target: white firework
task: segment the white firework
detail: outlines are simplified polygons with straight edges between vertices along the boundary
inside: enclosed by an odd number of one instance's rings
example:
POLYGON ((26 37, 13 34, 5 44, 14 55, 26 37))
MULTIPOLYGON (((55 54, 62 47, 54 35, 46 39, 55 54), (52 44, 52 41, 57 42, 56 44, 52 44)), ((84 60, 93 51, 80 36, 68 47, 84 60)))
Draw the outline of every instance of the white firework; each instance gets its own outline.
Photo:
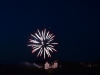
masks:
POLYGON ((32 43, 27 46, 31 46, 33 50, 32 49, 32 53, 33 53, 38 50, 39 50, 38 55, 37 53, 37 58, 40 54, 41 57, 42 53, 44 53, 44 60, 45 58, 45 54, 47 54, 49 58, 50 56, 51 58, 50 50, 52 52, 57 50, 54 49, 54 45, 59 43, 51 43, 54 39, 52 38, 56 37, 54 35, 49 33, 49 30, 47 33, 45 28, 44 31, 40 32, 41 31, 37 30, 39 32, 34 34, 36 35, 31 34, 31 35, 33 38, 34 39, 29 39, 30 41, 28 42, 32 43))

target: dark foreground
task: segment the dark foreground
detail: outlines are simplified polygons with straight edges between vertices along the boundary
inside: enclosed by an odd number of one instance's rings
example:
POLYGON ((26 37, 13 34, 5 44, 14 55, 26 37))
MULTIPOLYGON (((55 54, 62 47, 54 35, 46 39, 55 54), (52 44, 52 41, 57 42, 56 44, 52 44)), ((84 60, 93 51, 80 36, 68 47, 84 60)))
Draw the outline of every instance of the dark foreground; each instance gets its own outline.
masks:
POLYGON ((76 67, 72 66, 68 66, 66 67, 64 66, 60 68, 53 70, 52 69, 47 71, 42 68, 43 69, 38 69, 34 67, 29 66, 15 65, 0 65, 0 75, 58 75, 56 74, 61 75, 100 75, 100 68, 98 67, 89 67, 75 66, 76 67))

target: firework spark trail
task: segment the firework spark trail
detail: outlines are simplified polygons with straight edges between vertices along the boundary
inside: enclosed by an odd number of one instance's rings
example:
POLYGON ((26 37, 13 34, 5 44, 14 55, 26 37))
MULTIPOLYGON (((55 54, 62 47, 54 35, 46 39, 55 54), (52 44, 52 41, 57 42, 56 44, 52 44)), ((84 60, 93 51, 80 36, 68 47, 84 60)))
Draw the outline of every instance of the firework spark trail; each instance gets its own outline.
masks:
POLYGON ((31 46, 33 50, 32 51, 33 54, 36 51, 39 50, 39 52, 38 51, 37 57, 42 55, 43 52, 44 53, 44 59, 45 59, 45 54, 47 54, 48 55, 48 57, 51 57, 51 55, 49 51, 53 52, 53 51, 57 51, 55 50, 53 45, 58 44, 58 43, 51 43, 54 40, 53 38, 56 36, 52 34, 50 34, 50 32, 49 31, 46 33, 46 29, 44 29, 44 31, 41 32, 39 30, 37 30, 38 31, 38 33, 35 33, 35 35, 32 34, 31 35, 34 39, 29 39, 29 41, 31 44, 28 45, 26 46, 31 46), (34 40, 35 39, 35 40, 34 40))

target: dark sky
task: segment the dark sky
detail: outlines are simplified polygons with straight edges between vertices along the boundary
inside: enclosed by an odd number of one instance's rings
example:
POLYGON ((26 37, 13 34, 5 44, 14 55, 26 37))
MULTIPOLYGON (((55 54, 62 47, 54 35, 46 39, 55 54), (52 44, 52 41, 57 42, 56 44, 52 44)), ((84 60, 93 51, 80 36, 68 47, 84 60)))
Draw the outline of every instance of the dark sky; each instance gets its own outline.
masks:
POLYGON ((55 59, 57 58, 62 60, 71 61, 92 61, 99 60, 100 58, 100 2, 35 2, 27 0, 28 1, 17 1, 13 0, 15 1, 6 1, 0 2, 0 62, 11 62, 30 61, 43 59, 43 57, 44 56, 36 58, 37 52, 33 54, 31 52, 31 48, 29 47, 27 47, 29 37, 30 39, 30 37, 31 32, 33 34, 39 29, 41 30, 45 28, 51 32, 52 33, 56 35, 54 42, 58 42, 59 44, 54 47, 58 50, 57 54, 56 52, 52 53, 52 58, 45 57, 48 59, 55 59))

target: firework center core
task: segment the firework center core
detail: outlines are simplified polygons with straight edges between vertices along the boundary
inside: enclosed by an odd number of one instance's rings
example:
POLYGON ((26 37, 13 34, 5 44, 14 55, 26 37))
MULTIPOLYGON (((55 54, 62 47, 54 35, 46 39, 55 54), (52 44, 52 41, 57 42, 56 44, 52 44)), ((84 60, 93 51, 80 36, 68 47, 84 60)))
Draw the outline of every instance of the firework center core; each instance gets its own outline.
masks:
POLYGON ((42 42, 41 42, 43 46, 44 44, 43 40, 42 42))

